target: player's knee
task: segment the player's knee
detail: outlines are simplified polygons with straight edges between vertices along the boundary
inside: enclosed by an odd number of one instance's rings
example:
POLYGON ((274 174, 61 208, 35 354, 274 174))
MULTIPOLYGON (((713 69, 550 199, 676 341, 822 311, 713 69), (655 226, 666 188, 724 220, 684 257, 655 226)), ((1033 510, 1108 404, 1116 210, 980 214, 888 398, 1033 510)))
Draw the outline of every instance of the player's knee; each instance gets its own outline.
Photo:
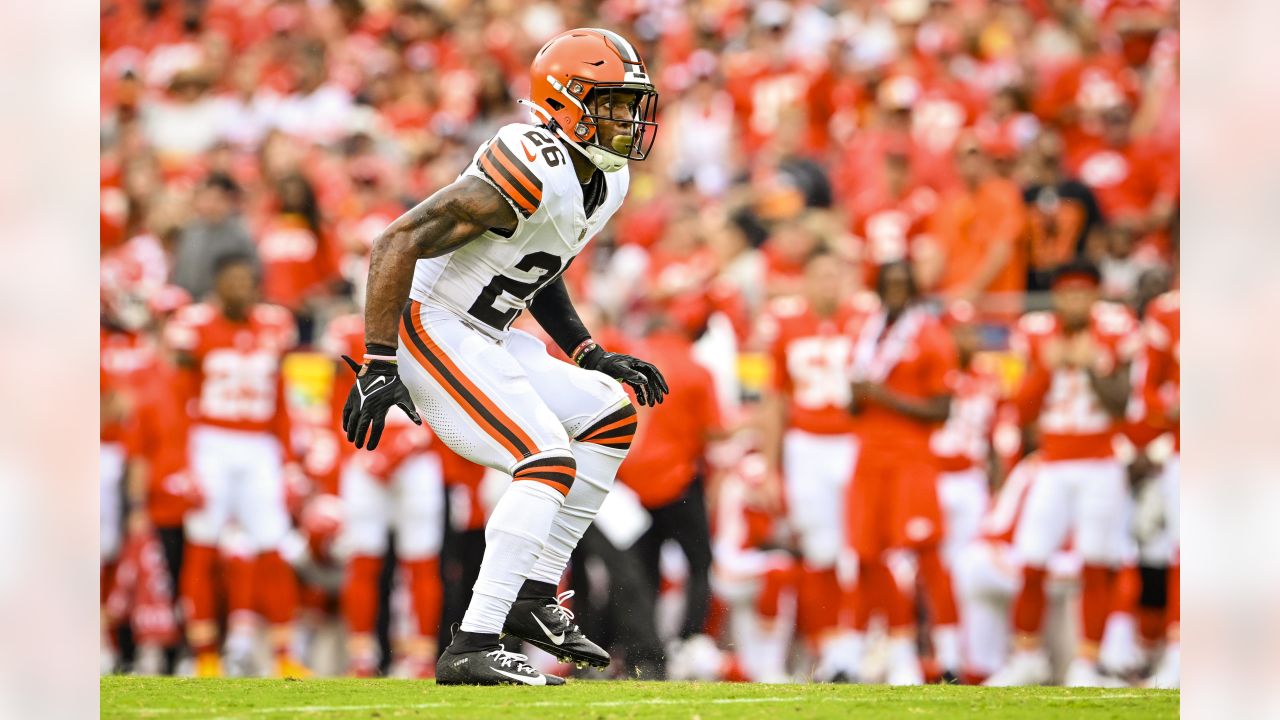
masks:
POLYGON ((512 472, 513 481, 528 481, 540 483, 548 486, 567 496, 577 475, 577 464, 572 455, 566 450, 538 456, 519 465, 512 472))
POLYGON ((603 416, 591 423, 573 438, 579 442, 592 444, 602 447, 627 452, 631 446, 638 424, 636 409, 632 403, 623 396, 621 406, 607 412, 603 416))

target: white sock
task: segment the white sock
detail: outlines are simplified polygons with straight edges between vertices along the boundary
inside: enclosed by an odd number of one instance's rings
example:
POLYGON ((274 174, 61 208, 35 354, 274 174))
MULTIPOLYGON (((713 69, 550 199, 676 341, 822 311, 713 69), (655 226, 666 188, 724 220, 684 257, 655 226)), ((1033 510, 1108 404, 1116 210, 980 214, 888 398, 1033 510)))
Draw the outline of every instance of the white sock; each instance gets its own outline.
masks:
POLYGON ((473 588, 473 595, 460 626, 461 631, 491 634, 500 633, 510 608, 544 544, 564 497, 560 492, 542 483, 531 481, 514 481, 500 498, 486 526, 486 548, 478 578, 473 588))
POLYGON ((935 655, 938 663, 943 670, 958 673, 962 664, 959 632, 957 627, 953 625, 936 626, 931 632, 935 655))
POLYGON ((532 580, 558 585, 574 549, 592 522, 613 485, 619 467, 626 456, 625 451, 603 447, 599 445, 574 441, 569 444, 577 466, 575 480, 556 517, 546 541, 529 575, 532 580))

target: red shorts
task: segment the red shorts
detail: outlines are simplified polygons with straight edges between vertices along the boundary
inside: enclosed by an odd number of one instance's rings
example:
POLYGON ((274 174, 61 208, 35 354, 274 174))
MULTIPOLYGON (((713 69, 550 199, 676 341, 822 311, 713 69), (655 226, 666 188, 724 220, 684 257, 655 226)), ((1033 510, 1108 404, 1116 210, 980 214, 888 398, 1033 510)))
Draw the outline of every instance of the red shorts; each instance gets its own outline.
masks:
POLYGON ((902 453, 864 446, 846 497, 847 542, 861 557, 872 558, 891 548, 919 548, 938 544, 943 536, 943 519, 937 495, 938 468, 929 453, 902 453))

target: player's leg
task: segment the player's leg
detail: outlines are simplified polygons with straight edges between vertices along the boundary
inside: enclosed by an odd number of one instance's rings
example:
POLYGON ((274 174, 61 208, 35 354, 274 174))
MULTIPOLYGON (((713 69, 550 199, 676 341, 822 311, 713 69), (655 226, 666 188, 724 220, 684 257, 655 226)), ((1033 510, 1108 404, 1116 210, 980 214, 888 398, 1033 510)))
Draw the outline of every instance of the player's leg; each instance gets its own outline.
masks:
POLYGON ((441 614, 442 596, 439 557, 444 531, 444 502, 445 496, 443 470, 439 455, 432 453, 418 453, 406 459, 395 470, 392 481, 397 500, 394 514, 397 542, 397 553, 401 565, 405 570, 418 631, 409 648, 409 658, 413 676, 421 678, 434 677, 436 654, 436 637, 441 614))
POLYGON ((576 463, 569 449, 569 439, 559 421, 534 390, 525 371, 505 348, 467 325, 453 313, 411 302, 403 317, 398 355, 400 375, 420 412, 441 440, 465 459, 511 474, 514 480, 496 504, 486 526, 486 548, 473 595, 458 632, 436 666, 438 684, 555 683, 560 679, 538 673, 517 655, 502 652, 497 640, 512 605, 542 550, 555 518, 577 475, 576 463))
POLYGON ((253 595, 255 607, 268 624, 270 643, 276 664, 275 671, 279 677, 298 677, 309 675, 309 671, 292 656, 292 631, 299 604, 299 586, 294 570, 282 557, 280 549, 291 525, 286 503, 282 448, 274 437, 264 434, 245 437, 237 450, 243 474, 232 498, 233 513, 248 537, 253 558, 253 595))
POLYGON ((618 382, 598 372, 585 370, 550 357, 541 341, 525 333, 512 330, 505 345, 527 374, 530 382, 572 440, 570 447, 577 471, 576 479, 553 523, 549 536, 520 594, 520 600, 508 620, 506 631, 560 656, 602 667, 609 663, 608 655, 583 635, 557 600, 555 592, 573 551, 589 527, 613 485, 618 469, 626 455, 637 427, 637 413, 618 382), (563 643, 554 642, 563 635, 563 643))
POLYGON ((962 663, 959 632, 959 619, 950 572, 943 562, 941 550, 946 533, 946 526, 938 496, 938 471, 928 459, 903 457, 896 466, 895 501, 895 545, 914 550, 917 562, 917 582, 922 585, 929 612, 934 653, 946 681, 958 681, 962 663))
POLYGON ((1007 546, 977 539, 957 554, 953 570, 957 597, 963 608, 961 630, 966 682, 977 684, 994 674, 1001 666, 1008 655, 1012 632, 1009 609, 1022 581, 1020 569, 1011 557, 1007 546))
POLYGON ((180 592, 186 616, 188 643, 196 659, 196 676, 216 676, 222 674, 218 648, 218 633, 215 600, 214 575, 218 557, 218 545, 230 511, 230 449, 226 447, 220 431, 208 428, 197 428, 191 432, 189 452, 193 479, 199 490, 202 505, 189 511, 184 519, 185 546, 180 586, 180 592))
POLYGON ((343 526, 340 544, 349 557, 341 595, 341 608, 347 627, 348 673, 356 677, 372 677, 378 672, 378 645, 374 634, 378 605, 378 584, 386 548, 392 510, 390 492, 385 482, 369 473, 362 459, 357 456, 348 460, 340 476, 340 494, 343 505, 343 526))
POLYGON ((116 663, 114 631, 107 617, 106 604, 112 589, 116 562, 123 541, 122 522, 123 518, 122 487, 125 471, 125 452, 121 443, 102 443, 100 447, 100 578, 101 651, 103 660, 101 670, 104 674, 113 671, 116 663))
POLYGON ((1166 616, 1166 645, 1160 661, 1151 679, 1151 686, 1165 688, 1179 688, 1180 660, 1180 519, 1179 498, 1180 478, 1180 457, 1175 453, 1166 462, 1160 478, 1161 488, 1164 494, 1167 531, 1172 539, 1174 547, 1168 573, 1166 616))
POLYGON ((978 537, 982 516, 988 506, 989 492, 986 472, 980 468, 973 468, 967 471, 940 474, 938 484, 938 498, 943 514, 945 529, 942 547, 943 563, 949 568, 953 566, 960 552, 978 537))
POLYGON ((837 574, 837 561, 844 546, 843 496, 854 467, 856 441, 849 435, 822 436, 791 429, 783 438, 782 468, 789 520, 799 536, 802 564, 797 591, 796 628, 808 645, 813 657, 818 659, 814 678, 823 681, 854 677, 860 658, 856 650, 857 638, 836 638, 843 593, 837 574))
POLYGON ((1069 468, 1064 470, 1062 462, 1043 462, 1027 494, 1014 538, 1015 553, 1024 562, 1022 587, 1014 601, 1014 651, 1006 665, 985 683, 992 686, 1043 684, 1049 680, 1049 660, 1043 651, 1041 636, 1046 604, 1046 567, 1050 558, 1064 544, 1070 527, 1074 489, 1069 468))
MULTIPOLYGON (((859 455, 848 494, 847 534, 858 559, 858 571, 852 616, 853 628, 859 635, 865 635, 872 614, 879 611, 886 619, 890 636, 891 669, 890 682, 898 684, 919 683, 920 670, 914 642, 915 631, 910 602, 899 586, 887 562, 886 553, 892 544, 893 482, 892 474, 899 457, 865 445, 859 455)), ((857 649, 860 660, 862 647, 857 649)))
POLYGON ((1123 558, 1127 542, 1130 499, 1124 467, 1114 459, 1068 463, 1076 489, 1074 499, 1076 522, 1075 545, 1084 560, 1081 575, 1081 597, 1082 637, 1066 681, 1070 686, 1097 685, 1104 682, 1097 669, 1098 654, 1112 605, 1116 570, 1123 558))

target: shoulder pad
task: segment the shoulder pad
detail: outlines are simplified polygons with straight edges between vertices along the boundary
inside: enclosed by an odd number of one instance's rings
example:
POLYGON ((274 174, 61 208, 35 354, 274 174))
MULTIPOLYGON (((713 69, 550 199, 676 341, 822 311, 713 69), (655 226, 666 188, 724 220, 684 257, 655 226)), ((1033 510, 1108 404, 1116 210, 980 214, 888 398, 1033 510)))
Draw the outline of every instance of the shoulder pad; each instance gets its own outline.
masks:
POLYGON ((1092 312, 1092 320, 1098 332, 1107 335, 1121 335, 1133 332, 1136 328, 1136 321, 1130 310, 1125 306, 1110 302, 1099 302, 1094 305, 1092 312))
POLYGON ((881 302, 875 292, 867 290, 863 290, 856 293, 850 300, 850 307, 859 312, 868 313, 878 310, 881 302))
POLYGON ((804 313, 807 307, 807 303, 802 297, 796 296, 784 296, 773 299, 769 302, 767 308, 768 313, 778 319, 794 317, 798 316, 804 313))
POLYGON ((1056 326, 1056 319, 1052 313, 1041 311, 1026 313, 1019 320, 1017 326, 1017 330, 1028 335, 1043 335, 1052 332, 1056 326))
POLYGON ((173 321, 189 326, 197 326, 207 324, 213 320, 217 315, 216 309, 211 305, 207 303, 196 303, 181 308, 175 313, 173 321))
POLYGON ((1152 301, 1152 306, 1155 311, 1162 313, 1177 313, 1180 309, 1180 294, 1178 290, 1174 290, 1160 295, 1152 301))
POLYGON ((253 315, 254 319, 260 322, 276 325, 292 324, 293 320, 292 314, 286 309, 278 305, 266 304, 259 304, 253 308, 253 315))
POLYGON ((545 187, 552 177, 552 169, 565 165, 571 169, 571 162, 561 144, 545 129, 521 123, 515 123, 503 127, 478 150, 472 164, 464 173, 480 177, 498 190, 521 218, 529 218, 542 206, 545 187))

